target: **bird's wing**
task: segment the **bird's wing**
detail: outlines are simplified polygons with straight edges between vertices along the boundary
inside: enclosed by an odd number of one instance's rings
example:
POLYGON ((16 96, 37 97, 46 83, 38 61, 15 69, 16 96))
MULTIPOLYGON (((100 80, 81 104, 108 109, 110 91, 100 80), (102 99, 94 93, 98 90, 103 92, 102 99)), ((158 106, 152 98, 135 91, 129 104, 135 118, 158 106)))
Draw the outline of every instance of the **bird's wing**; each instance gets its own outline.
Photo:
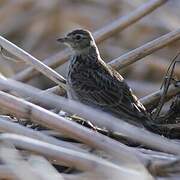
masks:
POLYGON ((79 73, 75 74, 74 78, 78 79, 79 83, 76 83, 75 88, 75 90, 79 97, 81 101, 86 103, 89 104, 93 104, 102 107, 102 109, 112 111, 117 114, 120 113, 128 114, 131 116, 135 116, 140 117, 145 110, 143 106, 132 93, 131 90, 126 83, 120 74, 116 71, 111 69, 106 66, 101 66, 96 69, 90 69, 92 68, 81 70, 79 73))

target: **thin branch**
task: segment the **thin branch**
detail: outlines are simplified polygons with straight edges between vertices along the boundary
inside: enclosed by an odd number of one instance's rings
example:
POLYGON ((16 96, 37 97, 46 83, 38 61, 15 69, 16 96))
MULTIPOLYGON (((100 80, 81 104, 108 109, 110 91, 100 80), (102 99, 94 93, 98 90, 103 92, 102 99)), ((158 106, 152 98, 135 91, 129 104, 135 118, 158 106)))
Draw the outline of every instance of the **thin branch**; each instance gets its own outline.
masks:
MULTIPOLYGON (((0 165, 0 179, 10 180, 14 180, 15 178, 18 179, 17 173, 16 168, 17 170, 17 167, 13 167, 13 170, 11 166, 11 169, 8 163, 7 165, 0 165)), ((67 175, 66 174, 64 175, 58 173, 58 174, 55 175, 57 176, 53 176, 53 179, 55 179, 55 177, 59 179, 57 180, 69 180, 67 176, 67 179, 66 177, 67 175), (63 179, 59 177, 63 176, 64 177, 63 179)), ((49 169, 50 167, 52 168, 49 163, 48 169, 47 167, 45 171, 43 171, 43 172, 46 177, 48 176, 49 178, 49 175, 51 179, 52 177, 51 178, 52 174, 52 173, 53 172, 49 173, 49 169)), ((36 172, 35 170, 36 173, 38 170, 38 175, 39 175, 39 171, 43 169, 39 168, 36 168, 36 172)), ((74 179, 72 174, 72 178, 70 180, 76 180, 75 177, 74 179)), ((42 165, 40 162, 39 165, 42 165)), ((33 176, 33 180, 34 180, 34 176, 33 176)), ((30 169, 25 169, 28 170, 30 169)), ((32 173, 33 174, 34 170, 32 173)), ((39 176, 37 177, 39 178, 39 176)), ((42 178, 40 179, 42 180, 42 178)), ((47 178, 45 179, 47 180, 47 178)), ((44 166, 44 163, 43 164, 44 166)))
POLYGON ((42 98, 39 102, 39 95, 43 95, 46 96, 48 92, 48 94, 52 93, 52 89, 53 90, 53 94, 56 89, 57 89, 58 92, 59 86, 56 86, 52 88, 45 90, 44 91, 27 84, 13 80, 9 79, 5 79, 0 77, 0 88, 1 90, 9 93, 14 95, 14 92, 19 93, 17 94, 21 97, 23 97, 27 100, 31 102, 33 102, 37 104, 40 104, 42 107, 52 109, 57 107, 56 104, 50 103, 44 99, 44 102, 42 98))
POLYGON ((158 105, 155 112, 153 116, 153 119, 156 120, 160 113, 165 102, 166 95, 168 91, 169 87, 171 83, 171 81, 173 77, 175 66, 177 61, 175 60, 179 57, 180 53, 178 53, 173 59, 168 68, 166 75, 164 79, 164 81, 162 85, 163 87, 160 88, 163 89, 163 92, 158 104, 158 105))
POLYGON ((28 157, 28 165, 29 163, 31 167, 36 171, 38 171, 38 174, 42 177, 39 179, 43 178, 41 179, 47 180, 51 179, 56 180, 65 180, 62 176, 62 174, 56 169, 55 168, 47 159, 41 156, 34 155, 30 155, 30 157, 28 157))
POLYGON ((150 54, 151 54, 156 51, 180 39, 180 29, 177 29, 177 30, 170 32, 154 40, 149 42, 144 45, 129 52, 111 61, 109 64, 110 65, 114 68, 119 69, 123 68, 137 61, 150 54))
MULTIPOLYGON (((172 145, 167 146, 166 143, 170 143, 165 139, 158 136, 157 137, 153 135, 148 132, 144 132, 144 130, 140 129, 138 129, 122 121, 119 124, 120 120, 112 117, 105 117, 100 113, 98 116, 98 112, 93 112, 86 110, 83 106, 78 103, 74 102, 70 102, 58 96, 55 96, 49 93, 38 93, 42 91, 36 91, 36 88, 31 90, 30 86, 24 85, 23 89, 22 87, 21 83, 14 83, 10 81, 5 80, 1 79, 3 80, 0 80, 0 84, 4 87, 9 88, 16 91, 20 89, 22 93, 23 90, 25 94, 33 99, 36 99, 36 103, 37 102, 41 104, 46 105, 50 108, 56 107, 57 108, 62 108, 66 111, 72 113, 77 114, 82 117, 86 119, 91 121, 92 123, 96 124, 100 127, 105 127, 114 132, 119 132, 125 135, 136 142, 138 142, 141 144, 145 144, 150 147, 153 148, 163 151, 171 152, 172 148, 170 148, 172 145), (136 134, 136 136, 133 135, 136 134), (166 146, 166 148, 163 147, 166 146), (15 87, 17 86, 18 88, 15 87), (162 143, 163 145, 160 144, 162 143)), ((159 97, 160 99, 160 92, 159 94, 155 96, 156 102, 158 97, 159 97)), ((172 94, 171 90, 172 91, 175 91, 173 86, 169 89, 172 94)), ((25 112, 24 116, 29 117, 27 113, 25 116, 26 112, 25 112)), ((153 100, 153 96, 149 99, 153 100)), ((180 89, 176 88, 175 89, 176 91, 180 89)), ((14 103, 12 101, 10 105, 14 103)), ((8 109, 11 114, 12 112, 8 109)), ((39 115, 40 117, 43 115, 39 115)), ((13 106, 16 107, 17 105, 13 106)), ((24 105, 22 108, 23 109, 24 105)))
MULTIPOLYGON (((40 107, 19 99, 10 95, 6 93, 0 92, 0 102, 1 108, 16 116, 23 118, 30 119, 35 122, 61 132, 89 145, 92 147, 99 148, 114 154, 119 153, 118 149, 122 149, 120 152, 124 154, 123 148, 127 149, 119 143, 118 144, 106 137, 92 131, 73 122, 68 121, 61 117, 40 107)), ((178 154, 180 153, 179 151, 180 145, 176 144, 169 140, 160 136, 153 134, 145 130, 131 125, 121 120, 114 117, 98 111, 74 101, 68 100, 58 96, 54 95, 44 95, 34 93, 33 95, 39 98, 40 101, 48 101, 49 104, 56 105, 56 107, 60 107, 67 112, 74 113, 84 118, 101 127, 105 127, 110 131, 122 133, 134 141, 152 148, 171 153, 178 154)))
MULTIPOLYGON (((147 109, 151 107, 152 106, 156 106, 158 103, 163 93, 163 89, 161 89, 155 92, 140 99, 140 101, 144 104, 142 105, 146 105, 144 106, 148 108, 147 109)), ((179 93, 180 93, 180 88, 176 87, 173 85, 171 85, 168 90, 167 94, 166 95, 165 101, 167 101, 171 99, 173 97, 179 93)))
MULTIPOLYGON (((14 147, 13 145, 13 147, 9 147, 10 144, 3 145, 4 141, 1 146, 0 151, 0 157, 3 164, 7 164, 11 170, 15 175, 15 179, 23 180, 25 176, 23 175, 25 175, 28 177, 25 179, 30 180, 38 180, 40 176, 39 176, 38 172, 33 170, 28 162, 23 160, 23 158, 19 153, 14 147)), ((12 144, 10 145, 12 146, 12 144)))
MULTIPOLYGON (((139 157, 139 154, 136 154, 136 150, 135 152, 130 148, 105 136, 98 133, 92 130, 90 130, 74 122, 68 120, 40 107, 33 104, 20 99, 6 93, 0 92, 0 102, 1 108, 18 117, 32 120, 34 122, 53 129, 58 132, 60 132, 80 141, 85 143, 92 147, 96 148, 101 149, 106 152, 117 158, 116 155, 124 161, 128 161, 132 160, 132 162, 137 161, 137 160, 134 156, 134 154, 139 157)), ((50 104, 53 101, 51 100, 52 96, 51 97, 47 99, 50 100, 50 104)), ((55 98, 59 98, 58 96, 55 98)), ((59 99, 57 103, 59 103, 59 99)))
POLYGON ((54 145, 37 140, 29 138, 24 136, 20 136, 15 134, 1 134, 0 137, 0 141, 3 142, 11 143, 15 146, 22 149, 27 150, 46 157, 50 159, 51 160, 55 160, 57 164, 70 167, 85 171, 91 171, 95 169, 93 168, 110 168, 111 170, 115 169, 121 169, 116 165, 105 160, 94 155, 89 154, 76 151, 59 146, 54 145))
POLYGON ((44 134, 38 131, 33 130, 29 128, 23 126, 17 123, 14 123, 9 120, 9 118, 1 117, 0 118, 0 132, 12 133, 20 135, 27 136, 27 137, 39 140, 52 144, 64 147, 71 149, 78 150, 78 151, 82 151, 82 149, 77 147, 70 143, 64 141, 58 140, 57 139, 50 136, 44 134))
MULTIPOLYGON (((0 179, 6 180, 10 180, 19 179, 18 175, 17 168, 16 166, 10 167, 9 163, 5 164, 7 165, 0 165, 0 179)), ((52 169, 52 165, 50 165, 50 162, 48 167, 48 168, 47 168, 43 166, 43 167, 47 169, 45 170, 38 167, 39 168, 37 168, 33 171, 31 171, 32 174, 33 175, 38 172, 38 180, 39 178, 42 180, 42 176, 41 179, 39 176, 39 171, 44 170, 43 173, 44 173, 43 175, 50 178, 61 180, 67 180, 66 177, 64 179, 60 178, 62 175, 58 173, 57 172, 56 176, 52 176, 52 173, 49 168, 50 168, 51 167, 52 169)), ((34 177, 30 180, 35 180, 35 176, 32 176, 34 177)), ((26 173, 21 169, 21 170, 24 174, 23 175, 26 173)), ((26 171, 29 171, 29 168, 27 168, 26 171)), ((20 165, 20 164, 19 160, 17 163, 20 165)), ((38 165, 42 165, 40 162, 38 165)), ((33 167, 31 167, 30 170, 32 170, 33 167)), ((72 179, 70 180, 74 180, 76 179, 72 179)), ((47 180, 47 178, 45 179, 47 180)), ((44 163, 43 164, 44 166, 44 163)))
MULTIPOLYGON (((68 112, 76 114, 86 119, 99 126, 100 127, 105 127, 109 130, 115 132, 119 132, 126 136, 130 139, 141 144, 143 144, 151 148, 173 153, 177 153, 177 149, 175 148, 180 148, 178 144, 175 144, 168 140, 157 135, 156 136, 153 134, 142 129, 137 128, 125 122, 111 116, 106 116, 108 115, 103 116, 103 113, 100 113, 97 111, 92 110, 91 108, 87 109, 83 105, 76 102, 67 101, 67 100, 57 96, 47 93, 42 93, 36 92, 36 90, 31 91, 31 89, 25 86, 22 90, 18 83, 16 84, 21 90, 25 91, 25 94, 32 98, 36 99, 36 102, 46 105, 50 107, 62 108, 64 110, 68 112)), ((14 109, 14 107, 20 107, 20 105, 15 104, 14 106, 14 100, 11 100, 11 102, 8 106, 8 111, 11 115, 12 112, 16 113, 17 109, 16 108, 14 109), (13 109, 10 109, 11 105, 13 104, 13 109)), ((43 123, 42 122, 39 118, 45 115, 45 113, 40 111, 39 113, 40 113, 37 117, 38 119, 36 123, 41 123, 46 126, 51 127, 50 125, 46 125, 46 121, 46 119, 42 119, 45 120, 43 123)), ((33 110, 31 110, 23 112, 23 117, 29 118, 29 116, 28 112, 33 110)), ((21 103, 21 111, 20 109, 17 110, 21 112, 22 108, 23 109, 27 110, 28 109, 26 104, 22 105, 21 103)), ((6 104, 5 102, 10 100, 5 99, 8 97, 5 97, 4 104, 2 99, 0 100, 3 103, 2 108, 3 110, 3 106, 6 104)), ((10 89, 13 89, 13 84, 15 83, 10 83, 10 84, 12 88, 10 89)), ((52 121, 50 117, 47 121, 51 121, 52 121)), ((71 136, 71 137, 75 138, 76 136, 75 135, 71 136)), ((177 88, 176 87, 176 91, 178 89, 180 92, 180 89, 177 88)), ((55 128, 59 127, 55 124, 55 128)), ((8 85, 4 84, 5 88, 8 85)), ((76 132, 80 131, 77 128, 76 132)), ((14 90, 18 90, 15 87, 14 90)), ((156 98, 157 101, 157 95, 155 98, 156 98)), ((160 99, 160 95, 159 93, 159 97, 160 99)), ((47 118, 47 116, 44 117, 47 118)), ((31 120, 34 121, 34 119, 31 120)), ((70 135, 70 133, 67 134, 70 135)), ((171 92, 171 87, 170 90, 171 92)))
POLYGON ((180 155, 176 155, 162 152, 149 149, 147 149, 139 147, 134 148, 139 151, 145 155, 147 156, 147 159, 148 157, 150 161, 154 161, 155 163, 156 159, 158 161, 162 161, 160 162, 165 161, 168 162, 166 161, 176 160, 179 156, 180 155))
MULTIPOLYGON (((102 28, 93 33, 95 37, 96 42, 99 43, 117 33, 118 32, 120 32, 129 26, 132 25, 139 20, 153 11, 166 2, 168 1, 166 0, 151 0, 136 9, 131 13, 125 16, 117 18, 117 20, 116 20, 102 28)), ((56 54, 51 57, 44 60, 43 63, 48 65, 50 67, 55 68, 63 64, 67 61, 69 53, 66 50, 56 54)), ((12 77, 13 79, 21 81, 27 81, 36 76, 40 73, 36 71, 31 67, 28 68, 18 73, 12 77)))
POLYGON ((66 82, 64 78, 56 72, 50 68, 34 57, 14 44, 10 42, 1 36, 0 37, 0 46, 7 50, 9 52, 14 55, 20 59, 24 60, 25 61, 29 64, 31 65, 46 76, 56 83, 64 88, 65 88, 65 82, 66 82))
POLYGON ((152 174, 155 176, 163 177, 167 176, 167 177, 172 175, 174 176, 175 174, 179 174, 180 172, 180 160, 179 158, 177 159, 166 162, 155 162, 157 163, 152 162, 149 166, 149 170, 151 173, 152 174))
POLYGON ((22 61, 20 60, 18 60, 9 56, 5 55, 3 51, 4 50, 1 46, 0 48, 0 56, 4 59, 8 61, 11 61, 17 63, 22 61))
POLYGON ((95 38, 98 43, 108 38, 114 34, 115 34, 123 30, 129 26, 133 24, 142 18, 149 14, 155 10, 160 6, 166 2, 168 1, 166 0, 150 0, 142 5, 132 12, 125 16, 119 18, 110 24, 99 30, 94 33, 95 38))
POLYGON ((57 95, 64 96, 66 93, 65 89, 64 89, 59 86, 56 86, 49 88, 43 91, 46 92, 52 93, 57 95))
MULTIPOLYGON (((38 171, 38 178, 48 180, 46 179, 61 180, 101 180, 108 179, 115 180, 119 179, 123 180, 128 179, 144 179, 148 180, 152 179, 152 178, 148 172, 142 168, 139 168, 138 170, 133 167, 124 167, 124 165, 121 165, 118 167, 113 168, 113 166, 109 168, 104 166, 100 167, 94 167, 94 170, 90 171, 86 171, 79 173, 68 174, 66 173, 58 173, 52 165, 44 157, 31 155, 28 159, 29 160, 25 160, 18 154, 17 156, 13 151, 12 153, 11 152, 13 150, 8 150, 7 154, 8 153, 11 153, 11 155, 9 158, 8 156, 8 161, 3 157, 5 160, 7 165, 1 165, 0 168, 0 178, 4 178, 13 179, 17 176, 19 175, 16 170, 16 166, 14 164, 12 165, 11 158, 12 154, 13 153, 16 155, 13 158, 18 167, 25 163, 27 165, 24 173, 28 170, 30 169, 31 174, 33 175, 37 173, 38 171), (8 166, 11 164, 12 166, 8 166)), ((5 154, 6 152, 6 148, 4 153, 5 154)), ((94 166, 96 165, 95 163, 94 166)), ((21 171, 20 174, 22 173, 21 171)))
MULTIPOLYGON (((52 68, 55 68, 65 63, 65 61, 66 63, 70 54, 69 50, 66 49, 66 50, 60 52, 42 61, 43 63, 52 68)), ((12 79, 20 81, 25 82, 31 79, 40 74, 41 73, 32 67, 29 67, 25 69, 12 76, 12 79)))

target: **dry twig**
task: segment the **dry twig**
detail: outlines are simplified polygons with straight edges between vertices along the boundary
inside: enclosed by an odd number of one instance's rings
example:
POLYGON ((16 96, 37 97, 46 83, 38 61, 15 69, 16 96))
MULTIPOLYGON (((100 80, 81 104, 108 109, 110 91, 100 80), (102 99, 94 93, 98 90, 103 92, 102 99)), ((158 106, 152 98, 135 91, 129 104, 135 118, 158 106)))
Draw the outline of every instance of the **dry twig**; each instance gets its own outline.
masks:
MULTIPOLYGON (((123 30, 145 16, 146 15, 147 15, 160 6, 168 0, 151 0, 138 8, 131 13, 126 16, 122 17, 119 17, 118 19, 104 27, 94 33, 96 42, 98 43, 110 37, 114 34, 123 30)), ((58 53, 53 56, 49 58, 44 60, 43 63, 48 65, 50 67, 54 68, 59 66, 60 65, 61 65, 67 61, 68 55, 67 51, 63 51, 63 52, 58 53)), ((16 80, 23 81, 25 81, 29 80, 33 77, 37 76, 40 73, 36 71, 31 67, 30 67, 18 73, 14 76, 12 78, 16 80)))
POLYGON ((170 32, 154 40, 147 43, 142 46, 131 51, 113 60, 109 63, 111 66, 117 69, 120 69, 125 67, 141 59, 146 56, 151 54, 156 51, 180 39, 180 29, 177 29, 177 30, 170 32))
MULTIPOLYGON (((6 93, 0 92, 0 100, 1 108, 18 117, 24 118, 32 120, 32 121, 61 132, 65 134, 83 142, 91 146, 91 147, 103 149, 109 153, 119 154, 119 150, 116 153, 117 149, 121 149, 122 149, 121 153, 124 153, 123 148, 126 148, 122 144, 116 143, 108 138, 99 134, 94 133, 94 132, 83 127, 73 122, 68 121, 61 117, 53 113, 25 101, 23 101, 6 93)), ((68 101, 60 97, 54 97, 50 94, 45 97, 34 93, 34 95, 43 101, 47 100, 51 105, 51 103, 57 106, 62 108, 68 112, 75 113, 84 118, 96 124, 101 127, 105 127, 109 130, 122 133, 136 142, 147 145, 149 147, 162 151, 177 154, 179 154, 179 150, 180 146, 177 144, 172 142, 165 138, 155 135, 140 128, 135 127, 125 122, 106 114, 96 111, 92 108, 88 108, 84 105, 73 101, 68 101)))
POLYGON ((63 77, 53 70, 34 57, 23 50, 15 45, 4 38, 2 37, 0 37, 0 46, 7 50, 7 51, 11 53, 20 59, 24 60, 25 61, 29 64, 30 64, 37 69, 42 73, 53 81, 55 82, 64 88, 65 88, 64 82, 65 84, 65 79, 63 77))

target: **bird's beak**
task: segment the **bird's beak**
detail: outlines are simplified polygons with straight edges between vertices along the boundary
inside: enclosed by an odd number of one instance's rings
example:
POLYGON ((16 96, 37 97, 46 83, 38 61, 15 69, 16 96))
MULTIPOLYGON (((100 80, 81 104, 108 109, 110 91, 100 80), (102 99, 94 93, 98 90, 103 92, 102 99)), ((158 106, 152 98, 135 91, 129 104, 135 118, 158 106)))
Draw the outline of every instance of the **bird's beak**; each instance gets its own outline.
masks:
POLYGON ((69 38, 65 37, 63 38, 61 38, 57 39, 58 42, 63 43, 67 43, 69 40, 69 38))

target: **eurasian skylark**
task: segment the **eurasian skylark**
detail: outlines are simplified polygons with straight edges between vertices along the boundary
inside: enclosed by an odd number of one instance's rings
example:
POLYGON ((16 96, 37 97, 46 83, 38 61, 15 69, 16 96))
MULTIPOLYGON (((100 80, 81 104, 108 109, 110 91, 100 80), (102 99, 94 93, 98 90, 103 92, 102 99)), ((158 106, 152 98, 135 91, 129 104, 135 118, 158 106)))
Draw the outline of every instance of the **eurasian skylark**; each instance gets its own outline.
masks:
POLYGON ((67 77, 68 94, 68 98, 75 100, 108 113, 122 119, 132 122, 139 122, 147 118, 147 114, 145 108, 138 100, 122 77, 118 72, 107 65, 101 58, 97 47, 94 39, 92 35, 89 31, 83 29, 79 29, 71 32, 66 35, 66 37, 58 39, 59 42, 64 43, 70 47, 73 51, 72 56, 70 60, 67 77))

